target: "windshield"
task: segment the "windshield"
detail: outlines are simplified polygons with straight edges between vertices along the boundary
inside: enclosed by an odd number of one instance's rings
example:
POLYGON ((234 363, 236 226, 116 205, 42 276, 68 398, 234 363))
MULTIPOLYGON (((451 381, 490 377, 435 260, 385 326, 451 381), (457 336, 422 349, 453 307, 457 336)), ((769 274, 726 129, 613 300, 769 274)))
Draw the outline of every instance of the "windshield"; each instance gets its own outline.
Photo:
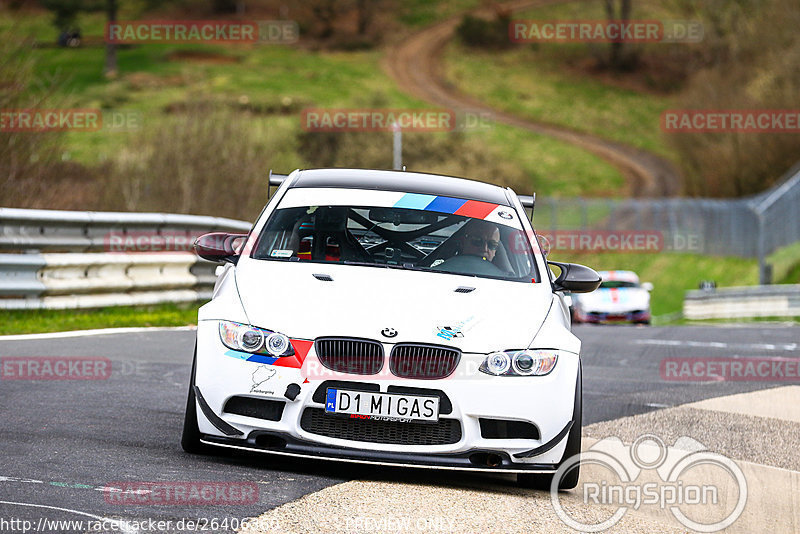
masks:
POLYGON ((263 260, 294 261, 347 264, 449 273, 532 282, 539 282, 532 250, 512 207, 500 212, 507 224, 450 213, 395 207, 336 205, 315 205, 279 208, 273 213, 259 236, 252 258, 263 260))
POLYGON ((611 281, 603 281, 600 286, 601 289, 618 288, 630 288, 639 287, 637 283, 629 281, 621 281, 615 280, 611 281))

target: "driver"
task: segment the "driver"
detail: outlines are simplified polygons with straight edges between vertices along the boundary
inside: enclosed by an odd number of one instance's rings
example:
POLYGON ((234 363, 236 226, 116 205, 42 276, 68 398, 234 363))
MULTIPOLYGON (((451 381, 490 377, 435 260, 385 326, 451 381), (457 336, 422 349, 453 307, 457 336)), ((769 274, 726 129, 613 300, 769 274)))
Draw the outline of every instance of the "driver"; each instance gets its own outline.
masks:
POLYGON ((494 224, 483 220, 473 219, 467 223, 461 242, 460 254, 477 256, 489 262, 493 262, 497 250, 500 245, 500 232, 498 227, 494 224))

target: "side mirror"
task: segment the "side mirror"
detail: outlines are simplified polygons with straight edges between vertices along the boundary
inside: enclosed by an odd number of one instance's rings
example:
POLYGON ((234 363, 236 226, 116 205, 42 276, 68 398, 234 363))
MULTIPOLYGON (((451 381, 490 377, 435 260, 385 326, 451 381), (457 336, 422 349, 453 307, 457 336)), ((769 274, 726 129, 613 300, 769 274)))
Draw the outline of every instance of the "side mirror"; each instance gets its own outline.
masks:
POLYGON ((554 291, 568 291, 574 293, 588 293, 593 291, 598 288, 602 281, 602 279, 598 273, 591 268, 578 264, 554 262, 548 260, 548 264, 557 266, 560 270, 560 274, 554 283, 554 291))
POLYGON ((645 282, 641 284, 641 287, 645 290, 649 292, 653 291, 654 287, 652 283, 648 282, 645 282))
POLYGON ((236 263, 247 236, 247 234, 233 234, 221 232, 215 232, 202 235, 195 240, 194 247, 197 255, 204 259, 214 262, 225 262, 236 263))

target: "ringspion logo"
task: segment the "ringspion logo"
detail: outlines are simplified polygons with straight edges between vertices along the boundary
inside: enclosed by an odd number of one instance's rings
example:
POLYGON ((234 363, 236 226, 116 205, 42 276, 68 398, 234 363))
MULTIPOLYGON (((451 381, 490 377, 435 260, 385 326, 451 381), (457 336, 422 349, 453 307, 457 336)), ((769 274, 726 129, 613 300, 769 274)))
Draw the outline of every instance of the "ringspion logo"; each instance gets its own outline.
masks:
POLYGON ((681 437, 669 448, 660 437, 650 434, 642 434, 627 446, 617 437, 608 437, 594 444, 587 450, 565 460, 554 475, 551 485, 551 502, 557 515, 566 525, 580 532, 600 532, 611 528, 621 520, 628 510, 655 509, 670 513, 683 527, 701 532, 717 532, 731 526, 743 513, 748 497, 747 479, 738 464, 726 456, 710 451, 701 443, 687 436, 681 437), (562 506, 558 484, 580 464, 581 476, 573 494, 582 498, 583 505, 602 505, 616 510, 607 518, 589 522, 583 517, 574 515, 576 508, 562 506), (710 515, 697 514, 697 510, 712 511, 710 515))

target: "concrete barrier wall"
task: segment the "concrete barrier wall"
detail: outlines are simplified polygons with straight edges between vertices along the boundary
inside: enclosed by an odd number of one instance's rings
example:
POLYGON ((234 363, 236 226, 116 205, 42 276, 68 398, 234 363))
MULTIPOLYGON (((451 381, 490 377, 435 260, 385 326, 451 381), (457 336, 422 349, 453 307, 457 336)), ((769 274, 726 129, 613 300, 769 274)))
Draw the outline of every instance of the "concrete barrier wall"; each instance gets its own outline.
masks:
POLYGON ((687 292, 683 305, 683 316, 688 319, 715 319, 767 317, 787 317, 800 316, 800 285, 769 285, 764 286, 724 288, 711 291, 697 290, 687 292))

